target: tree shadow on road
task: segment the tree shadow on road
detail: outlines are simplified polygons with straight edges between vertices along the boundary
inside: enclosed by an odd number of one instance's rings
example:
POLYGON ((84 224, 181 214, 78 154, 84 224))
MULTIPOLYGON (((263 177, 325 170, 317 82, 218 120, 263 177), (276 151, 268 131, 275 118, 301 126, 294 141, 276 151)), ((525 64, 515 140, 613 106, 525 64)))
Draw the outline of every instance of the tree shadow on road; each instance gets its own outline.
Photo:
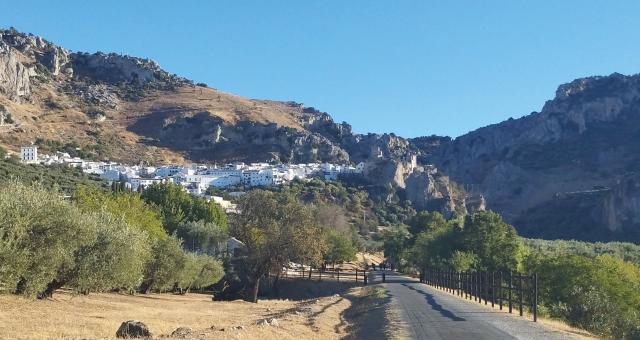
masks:
POLYGON ((405 283, 402 283, 403 286, 420 294, 424 295, 427 302, 432 308, 438 312, 443 316, 452 320, 453 321, 465 321, 467 320, 456 315, 452 312, 448 310, 443 308, 435 299, 433 295, 417 289, 405 283))
POLYGON ((387 312, 390 298, 383 287, 376 285, 372 285, 359 290, 357 294, 354 293, 343 296, 351 301, 351 306, 341 314, 341 324, 335 327, 339 330, 348 323, 351 324, 347 327, 348 335, 342 339, 366 339, 370 340, 387 339, 388 336, 386 327, 388 323, 387 316, 387 312))

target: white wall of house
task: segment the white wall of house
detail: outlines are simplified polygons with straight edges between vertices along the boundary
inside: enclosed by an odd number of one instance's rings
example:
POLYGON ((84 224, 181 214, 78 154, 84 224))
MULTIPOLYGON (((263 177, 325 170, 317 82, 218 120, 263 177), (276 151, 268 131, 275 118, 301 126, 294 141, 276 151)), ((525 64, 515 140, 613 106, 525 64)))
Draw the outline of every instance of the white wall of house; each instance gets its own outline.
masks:
POLYGON ((38 148, 35 146, 24 146, 22 147, 21 148, 21 158, 22 162, 29 163, 37 163, 38 161, 38 148))

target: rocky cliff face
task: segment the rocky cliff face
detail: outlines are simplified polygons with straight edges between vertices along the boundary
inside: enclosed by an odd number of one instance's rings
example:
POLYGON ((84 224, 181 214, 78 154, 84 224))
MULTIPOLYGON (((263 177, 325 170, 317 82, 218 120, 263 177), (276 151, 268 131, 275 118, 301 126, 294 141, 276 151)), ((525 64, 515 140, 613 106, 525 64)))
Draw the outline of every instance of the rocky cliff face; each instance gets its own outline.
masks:
POLYGON ((16 152, 22 144, 51 140, 80 146, 98 158, 130 162, 175 163, 244 161, 365 163, 366 184, 378 199, 406 199, 417 209, 439 210, 446 215, 463 214, 487 208, 500 212, 524 234, 530 236, 597 240, 620 239, 640 241, 640 111, 640 76, 614 75, 579 79, 559 87, 554 99, 546 103, 542 111, 482 128, 455 139, 436 136, 407 139, 391 134, 355 134, 348 123, 335 123, 329 114, 298 103, 248 99, 219 91, 166 72, 152 60, 114 54, 71 52, 42 38, 10 29, 0 31, 0 144, 16 152))
POLYGON ((426 151, 407 140, 392 134, 354 134, 347 123, 337 123, 326 113, 298 103, 246 99, 202 86, 196 86, 190 81, 167 72, 152 60, 107 53, 73 53, 42 38, 10 29, 0 31, 0 101, 13 114, 17 122, 11 126, 15 138, 0 135, 0 144, 16 147, 39 138, 56 140, 101 146, 109 158, 128 162, 146 160, 157 162, 177 160, 211 162, 248 161, 317 162, 354 163, 381 158, 399 162, 415 154, 423 157, 426 151), (59 129, 58 133, 51 130, 52 125, 59 129))
POLYGON ((0 91, 11 100, 18 101, 22 98, 30 95, 31 89, 28 69, 18 61, 16 55, 12 52, 10 47, 0 43, 0 91))
POLYGON ((455 181, 475 192, 482 193, 486 199, 488 208, 498 211, 528 235, 534 236, 569 237, 595 240, 610 239, 635 239, 640 226, 637 222, 640 211, 635 203, 638 197, 634 187, 636 172, 640 163, 640 125, 640 76, 626 76, 614 74, 610 76, 579 79, 559 87, 555 98, 545 104, 541 112, 482 128, 456 139, 438 150, 431 160, 455 181))

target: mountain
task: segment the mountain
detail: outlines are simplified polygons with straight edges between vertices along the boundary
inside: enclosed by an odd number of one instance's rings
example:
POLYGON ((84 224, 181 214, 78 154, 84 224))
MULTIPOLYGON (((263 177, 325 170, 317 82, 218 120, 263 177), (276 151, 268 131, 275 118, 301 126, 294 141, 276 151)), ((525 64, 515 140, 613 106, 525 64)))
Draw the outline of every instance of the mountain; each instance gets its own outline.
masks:
POLYGON ((72 144, 96 151, 94 156, 130 162, 224 162, 240 160, 253 161, 312 162, 316 161, 359 162, 380 154, 392 158, 406 157, 410 152, 420 154, 408 141, 390 134, 355 135, 347 123, 336 124, 328 114, 298 103, 248 99, 217 90, 168 73, 152 60, 114 54, 71 52, 42 38, 10 29, 0 31, 0 105, 5 116, 12 115, 12 124, 4 124, 0 143, 14 149, 23 144, 34 142, 38 139, 72 144))
POLYGON ((587 77, 559 86, 554 99, 547 102, 541 112, 535 112, 519 119, 510 119, 501 123, 482 128, 455 139, 435 152, 430 161, 469 191, 482 193, 488 208, 499 212, 526 236, 552 238, 574 238, 586 240, 640 240, 640 75, 628 76, 614 74, 605 77, 587 77))
POLYGON ((250 99, 223 92, 167 72, 152 60, 114 54, 71 52, 40 37, 9 29, 0 31, 0 145, 17 152, 21 145, 36 143, 46 151, 64 149, 91 158, 129 162, 169 163, 251 161, 365 163, 365 177, 347 179, 367 187, 371 195, 377 199, 410 204, 417 210, 438 210, 449 216, 488 208, 499 212, 524 235, 533 237, 640 241, 640 126, 640 76, 614 75, 579 79, 559 87, 554 99, 548 101, 540 112, 485 127, 456 138, 433 136, 408 139, 392 134, 355 134, 348 123, 335 123, 329 114, 300 103, 250 99))

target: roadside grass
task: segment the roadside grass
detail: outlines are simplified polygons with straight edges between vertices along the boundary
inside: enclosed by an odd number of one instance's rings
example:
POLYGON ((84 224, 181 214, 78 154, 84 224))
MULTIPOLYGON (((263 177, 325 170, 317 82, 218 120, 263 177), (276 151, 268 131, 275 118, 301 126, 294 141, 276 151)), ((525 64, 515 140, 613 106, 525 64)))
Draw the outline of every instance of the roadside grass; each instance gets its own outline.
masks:
MULTIPOLYGON (((193 339, 332 339, 346 338, 353 327, 352 320, 344 317, 345 311, 351 308, 352 303, 349 298, 334 295, 302 301, 280 300, 261 300, 256 304, 241 301, 213 302, 209 295, 197 294, 176 295, 170 294, 126 295, 109 293, 84 295, 75 295, 66 291, 59 291, 50 300, 33 300, 11 295, 0 295, 0 335, 4 339, 113 339, 121 322, 132 319, 141 321, 149 326, 155 337, 169 338, 172 331, 179 327, 188 327, 194 330, 193 339), (263 319, 278 318, 278 326, 260 326, 256 323, 263 319), (243 329, 233 329, 241 325, 243 329)), ((362 288, 356 287, 351 290, 355 295, 362 288)))

